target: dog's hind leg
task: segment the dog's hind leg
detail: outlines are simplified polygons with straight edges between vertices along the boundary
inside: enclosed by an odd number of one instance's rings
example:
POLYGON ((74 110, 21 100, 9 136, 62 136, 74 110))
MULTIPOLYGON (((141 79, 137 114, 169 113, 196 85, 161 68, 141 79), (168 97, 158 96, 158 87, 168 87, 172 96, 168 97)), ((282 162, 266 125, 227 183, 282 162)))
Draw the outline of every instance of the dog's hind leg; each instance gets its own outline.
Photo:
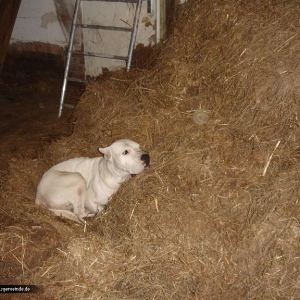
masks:
POLYGON ((78 184, 77 193, 76 197, 74 201, 71 201, 73 208, 73 213, 81 220, 83 219, 81 218, 87 217, 89 213, 89 211, 87 211, 85 207, 86 195, 86 184, 85 180, 81 180, 81 184, 78 184))
POLYGON ((85 223, 84 218, 88 216, 90 211, 86 211, 85 203, 87 196, 87 185, 83 176, 77 172, 70 172, 51 170, 45 173, 38 187, 36 201, 37 204, 42 204, 52 211, 55 215, 64 217, 77 222, 85 223))
POLYGON ((87 216, 85 209, 86 187, 86 182, 80 173, 74 172, 75 173, 56 171, 49 171, 43 177, 43 179, 40 184, 40 188, 38 189, 38 193, 37 202, 41 202, 42 199, 47 199, 44 201, 49 210, 51 210, 55 215, 64 217, 77 222, 81 222, 85 223, 83 218, 87 216))
POLYGON ((85 220, 77 215, 70 211, 57 209, 48 209, 51 211, 57 216, 66 218, 81 224, 85 224, 85 220))

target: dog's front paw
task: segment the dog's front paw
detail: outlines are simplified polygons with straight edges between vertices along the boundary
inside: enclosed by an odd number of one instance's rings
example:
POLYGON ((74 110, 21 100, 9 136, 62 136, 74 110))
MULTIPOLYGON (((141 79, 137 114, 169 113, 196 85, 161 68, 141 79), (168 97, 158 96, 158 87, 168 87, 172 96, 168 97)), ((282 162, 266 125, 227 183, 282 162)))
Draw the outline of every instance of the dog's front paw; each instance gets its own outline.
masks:
POLYGON ((105 207, 100 205, 98 205, 97 208, 97 214, 102 212, 103 211, 105 207))

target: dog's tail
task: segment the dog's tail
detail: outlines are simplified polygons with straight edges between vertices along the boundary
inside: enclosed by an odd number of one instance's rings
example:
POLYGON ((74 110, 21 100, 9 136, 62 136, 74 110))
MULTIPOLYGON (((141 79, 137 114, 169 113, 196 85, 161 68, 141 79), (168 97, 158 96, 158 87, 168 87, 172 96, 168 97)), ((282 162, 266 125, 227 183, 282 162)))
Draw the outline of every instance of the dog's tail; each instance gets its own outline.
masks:
POLYGON ((82 218, 73 213, 74 212, 64 210, 54 209, 49 208, 49 210, 53 212, 56 216, 63 217, 69 219, 78 223, 81 224, 81 225, 86 223, 86 221, 82 218))
POLYGON ((46 206, 46 203, 45 205, 46 201, 44 197, 42 197, 38 192, 36 195, 35 203, 39 205, 43 205, 46 206))

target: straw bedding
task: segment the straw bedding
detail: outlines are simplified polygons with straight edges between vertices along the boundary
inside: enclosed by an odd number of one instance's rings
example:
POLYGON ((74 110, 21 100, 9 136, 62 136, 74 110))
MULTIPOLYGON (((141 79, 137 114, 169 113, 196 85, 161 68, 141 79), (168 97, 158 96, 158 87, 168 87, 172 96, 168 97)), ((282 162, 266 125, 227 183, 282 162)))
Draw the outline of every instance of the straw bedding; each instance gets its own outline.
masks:
POLYGON ((190 1, 178 8, 172 36, 154 49, 146 70, 134 70, 127 74, 122 71, 114 72, 89 84, 76 109, 73 135, 53 143, 36 160, 26 159, 12 162, 2 202, 11 207, 3 207, 2 259, 19 268, 19 277, 22 282, 44 286, 42 299, 143 299, 299 299, 299 238, 300 234, 299 215, 299 126, 300 56, 299 23, 300 3, 296 1, 190 1), (89 221, 86 230, 67 221, 61 221, 33 204, 35 188, 39 178, 47 168, 58 161, 77 156, 97 156, 96 147, 108 145, 118 138, 130 138, 140 143, 151 155, 152 165, 150 170, 124 183, 103 214, 89 221), (30 263, 32 256, 43 258, 30 263), (17 225, 7 221, 9 215, 17 225))

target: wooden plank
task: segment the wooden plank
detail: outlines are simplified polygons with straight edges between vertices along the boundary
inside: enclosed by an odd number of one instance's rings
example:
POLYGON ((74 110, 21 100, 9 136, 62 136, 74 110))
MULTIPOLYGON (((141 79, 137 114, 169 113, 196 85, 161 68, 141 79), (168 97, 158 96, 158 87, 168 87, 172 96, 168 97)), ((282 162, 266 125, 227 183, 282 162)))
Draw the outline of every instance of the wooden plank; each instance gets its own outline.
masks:
POLYGON ((18 12, 20 6, 21 0, 0 0, 0 74, 2 69, 6 54, 8 49, 9 43, 15 22, 18 12))

